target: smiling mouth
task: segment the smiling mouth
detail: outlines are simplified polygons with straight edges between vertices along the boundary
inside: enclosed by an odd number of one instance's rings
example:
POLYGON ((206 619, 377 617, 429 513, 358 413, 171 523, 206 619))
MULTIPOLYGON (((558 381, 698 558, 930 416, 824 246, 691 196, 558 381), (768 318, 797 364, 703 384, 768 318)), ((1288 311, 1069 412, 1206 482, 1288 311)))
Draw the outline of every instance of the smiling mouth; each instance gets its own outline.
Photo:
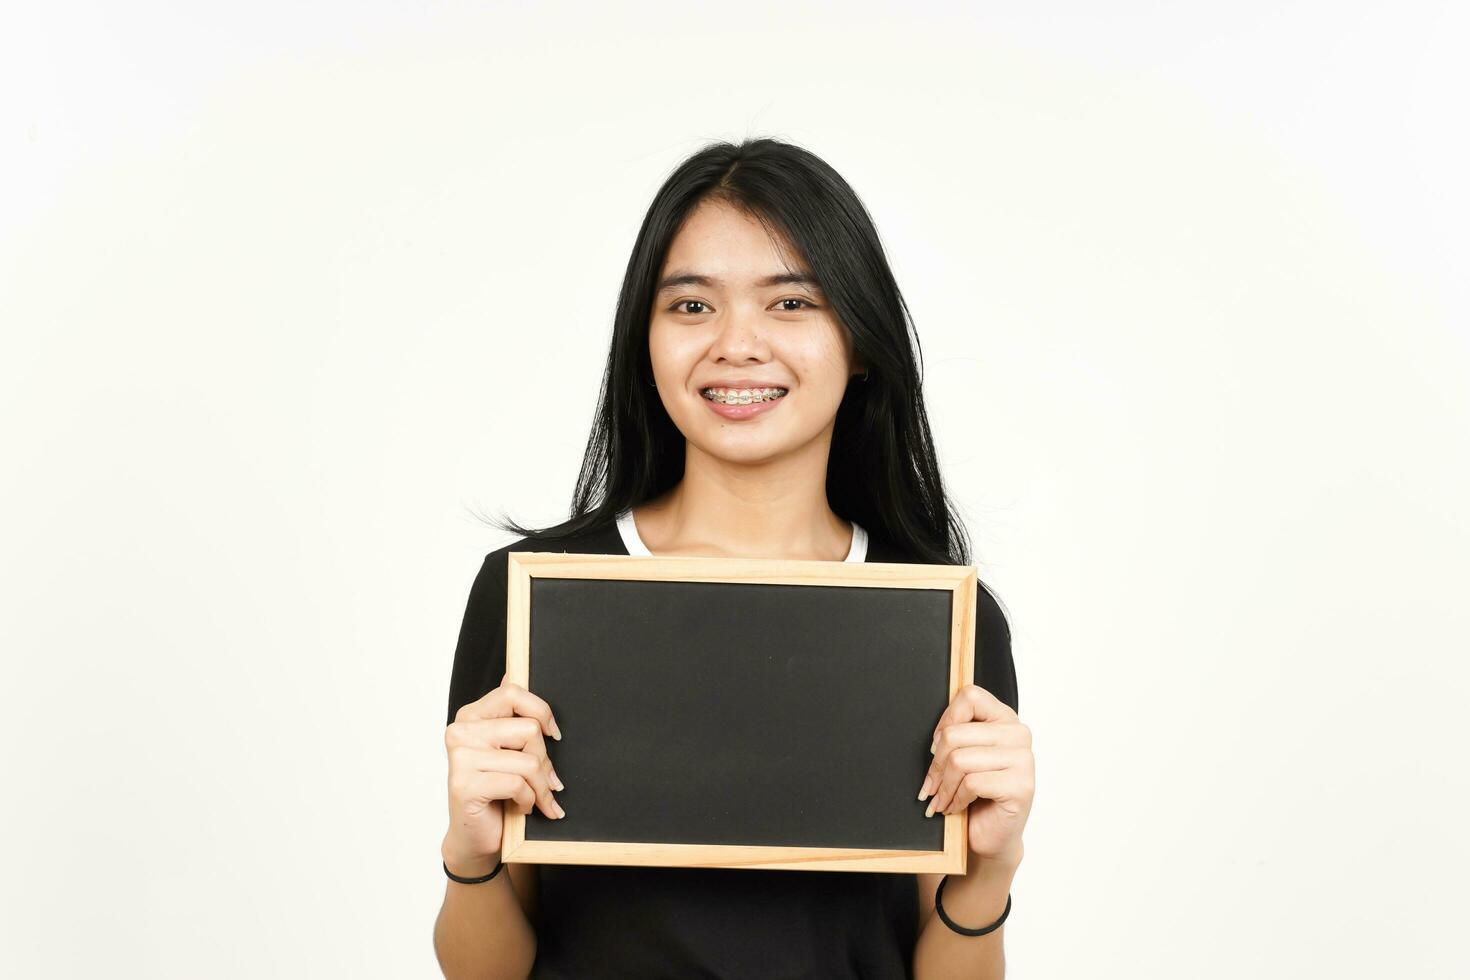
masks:
POLYGON ((743 389, 713 388, 701 389, 701 395, 707 400, 726 405, 744 405, 776 400, 787 395, 787 389, 780 387, 771 387, 767 388, 743 389))

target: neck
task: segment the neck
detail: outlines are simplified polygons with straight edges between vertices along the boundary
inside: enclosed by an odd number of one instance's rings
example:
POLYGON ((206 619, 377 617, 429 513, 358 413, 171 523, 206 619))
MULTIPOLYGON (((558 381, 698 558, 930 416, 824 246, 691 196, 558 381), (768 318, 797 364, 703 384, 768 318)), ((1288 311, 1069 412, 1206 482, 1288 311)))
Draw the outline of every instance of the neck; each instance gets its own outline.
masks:
POLYGON ((754 464, 734 463, 707 455, 691 444, 686 447, 686 464, 682 481, 661 497, 635 509, 634 517, 641 538, 652 554, 833 560, 843 560, 852 545, 852 527, 829 508, 825 492, 828 443, 817 443, 816 450, 754 464))

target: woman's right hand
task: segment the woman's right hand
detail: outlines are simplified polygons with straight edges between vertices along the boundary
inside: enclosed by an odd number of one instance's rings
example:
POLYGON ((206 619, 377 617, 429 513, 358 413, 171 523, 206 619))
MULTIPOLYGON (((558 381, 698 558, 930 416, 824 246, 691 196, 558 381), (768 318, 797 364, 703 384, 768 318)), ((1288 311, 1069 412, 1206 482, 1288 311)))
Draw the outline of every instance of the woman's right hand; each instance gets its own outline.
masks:
POLYGON ((538 806, 552 820, 565 815, 551 791, 564 789, 548 758, 544 736, 561 737, 548 703, 503 676, 500 685, 476 701, 463 705, 446 731, 445 741, 449 764, 448 780, 450 825, 442 846, 444 860, 453 872, 464 875, 493 868, 499 857, 506 801, 511 801, 523 815, 538 806))

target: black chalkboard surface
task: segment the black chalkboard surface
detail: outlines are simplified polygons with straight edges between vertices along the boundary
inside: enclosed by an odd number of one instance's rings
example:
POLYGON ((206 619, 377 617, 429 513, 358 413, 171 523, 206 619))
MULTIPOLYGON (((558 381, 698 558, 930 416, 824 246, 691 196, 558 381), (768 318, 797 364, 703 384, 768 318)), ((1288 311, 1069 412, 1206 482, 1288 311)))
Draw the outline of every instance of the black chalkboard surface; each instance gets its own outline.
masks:
POLYGON ((564 738, 547 742, 547 752, 566 788, 556 794, 567 815, 559 820, 507 811, 501 856, 508 862, 948 873, 965 872, 966 813, 926 817, 917 791, 929 764, 932 731, 956 690, 972 682, 977 570, 969 566, 518 552, 508 555, 507 675, 551 704, 564 738))

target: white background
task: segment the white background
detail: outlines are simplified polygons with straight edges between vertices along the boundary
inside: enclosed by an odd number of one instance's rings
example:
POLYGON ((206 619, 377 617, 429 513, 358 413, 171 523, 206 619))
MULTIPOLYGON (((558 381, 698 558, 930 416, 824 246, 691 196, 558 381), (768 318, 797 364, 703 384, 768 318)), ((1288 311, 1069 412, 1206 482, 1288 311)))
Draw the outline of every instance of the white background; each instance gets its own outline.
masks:
POLYGON ((755 4, 66 3, 7 5, 0 17, 0 504, 0 733, 6 802, 0 850, 0 974, 19 977, 437 977, 430 932, 445 887, 437 850, 446 824, 443 731, 451 655, 470 582, 486 552, 510 540, 474 518, 501 510, 540 525, 564 518, 595 404, 617 290, 639 221, 669 169, 710 139, 772 134, 810 147, 846 176, 872 211, 923 340, 927 397, 947 480, 1012 621, 1023 718, 1034 731, 1038 786, 1005 939, 1012 977, 1464 977, 1466 682, 1470 469, 1465 6, 1447 3, 755 4))

